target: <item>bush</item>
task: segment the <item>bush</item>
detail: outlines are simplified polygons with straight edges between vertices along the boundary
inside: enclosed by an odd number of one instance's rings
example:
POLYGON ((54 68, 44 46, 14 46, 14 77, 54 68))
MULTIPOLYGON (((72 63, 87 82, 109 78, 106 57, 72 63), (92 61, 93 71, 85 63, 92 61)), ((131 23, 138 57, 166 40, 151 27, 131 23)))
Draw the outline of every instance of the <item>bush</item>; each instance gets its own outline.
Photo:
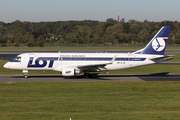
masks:
POLYGON ((2 47, 6 47, 8 45, 6 43, 2 43, 1 45, 2 47))
POLYGON ((14 47, 19 47, 20 46, 19 43, 14 43, 14 47))
POLYGON ((39 47, 44 47, 44 42, 42 41, 39 42, 39 47))
POLYGON ((28 47, 34 47, 36 45, 32 42, 29 42, 28 45, 28 47))

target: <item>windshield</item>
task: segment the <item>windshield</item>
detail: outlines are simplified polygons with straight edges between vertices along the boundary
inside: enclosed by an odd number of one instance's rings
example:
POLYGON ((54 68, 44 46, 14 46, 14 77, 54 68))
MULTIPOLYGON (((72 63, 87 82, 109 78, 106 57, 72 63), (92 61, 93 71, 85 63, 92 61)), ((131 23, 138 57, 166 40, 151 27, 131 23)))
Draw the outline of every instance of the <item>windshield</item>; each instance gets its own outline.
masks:
POLYGON ((19 56, 15 56, 17 57, 13 58, 13 60, 16 60, 21 61, 21 57, 19 56))

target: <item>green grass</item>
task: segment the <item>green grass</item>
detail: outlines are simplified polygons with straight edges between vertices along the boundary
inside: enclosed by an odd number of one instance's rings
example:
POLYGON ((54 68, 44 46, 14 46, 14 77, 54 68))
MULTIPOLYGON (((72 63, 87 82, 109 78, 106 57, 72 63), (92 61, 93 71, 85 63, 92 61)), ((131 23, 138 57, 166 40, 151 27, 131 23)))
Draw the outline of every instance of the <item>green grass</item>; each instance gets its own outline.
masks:
POLYGON ((72 120, 138 120, 172 120, 180 118, 180 82, 77 82, 42 82, 44 83, 36 82, 26 83, 13 83, 12 84, 0 83, 0 119, 5 120, 37 120, 41 119, 46 120, 68 120, 72 117, 72 120))

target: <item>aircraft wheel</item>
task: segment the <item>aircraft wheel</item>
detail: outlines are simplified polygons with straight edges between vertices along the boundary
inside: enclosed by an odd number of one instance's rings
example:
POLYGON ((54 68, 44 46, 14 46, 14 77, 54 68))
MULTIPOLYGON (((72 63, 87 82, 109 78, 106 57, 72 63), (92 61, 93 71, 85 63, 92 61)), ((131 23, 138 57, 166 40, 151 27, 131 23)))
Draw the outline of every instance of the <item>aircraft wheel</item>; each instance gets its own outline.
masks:
POLYGON ((28 77, 28 75, 25 75, 25 79, 29 78, 28 77))
POLYGON ((91 75, 89 73, 85 73, 84 75, 87 79, 91 78, 91 75))

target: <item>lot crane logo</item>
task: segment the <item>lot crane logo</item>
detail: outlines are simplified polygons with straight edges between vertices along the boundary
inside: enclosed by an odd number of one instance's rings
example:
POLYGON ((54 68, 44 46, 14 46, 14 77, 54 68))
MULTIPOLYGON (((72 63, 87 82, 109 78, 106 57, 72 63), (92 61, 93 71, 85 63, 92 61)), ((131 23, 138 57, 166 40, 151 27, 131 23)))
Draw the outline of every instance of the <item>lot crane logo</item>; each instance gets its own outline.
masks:
POLYGON ((157 38, 153 40, 152 45, 152 46, 154 50, 159 52, 163 50, 164 50, 164 49, 166 45, 165 41, 163 41, 169 39, 167 38, 157 38))

